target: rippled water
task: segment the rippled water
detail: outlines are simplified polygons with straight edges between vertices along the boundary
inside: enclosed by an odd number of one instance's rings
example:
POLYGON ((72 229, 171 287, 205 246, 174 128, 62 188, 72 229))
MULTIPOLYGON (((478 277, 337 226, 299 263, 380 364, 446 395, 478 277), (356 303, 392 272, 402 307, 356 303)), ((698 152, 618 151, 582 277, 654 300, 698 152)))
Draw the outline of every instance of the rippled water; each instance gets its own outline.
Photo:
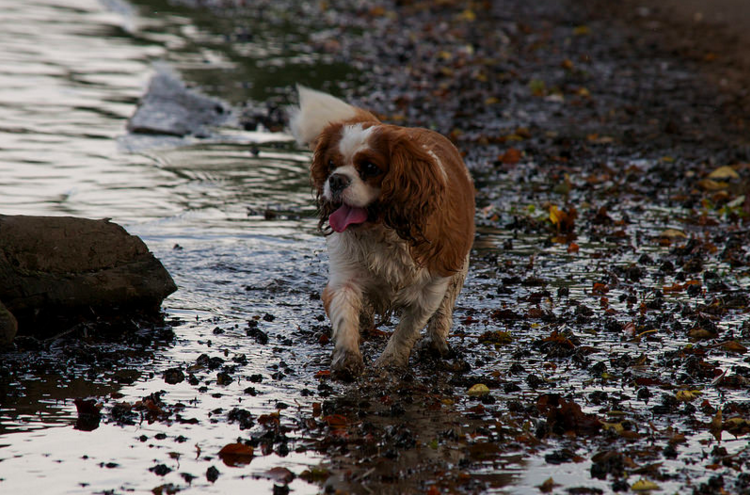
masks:
MULTIPOLYGON (((201 353, 245 354, 249 360, 242 373, 268 373, 281 359, 273 350, 247 344, 243 326, 249 318, 270 313, 284 323, 266 324, 268 333, 294 328, 294 318, 311 317, 310 295, 289 288, 309 278, 318 286, 322 279, 319 253, 323 245, 315 233, 305 156, 289 148, 287 136, 222 130, 207 141, 127 137, 125 127, 154 72, 153 62, 166 59, 182 69, 216 71, 230 62, 207 46, 196 52, 182 31, 191 30, 194 38, 201 38, 187 19, 173 13, 147 19, 126 3, 88 0, 4 1, 0 1, 0 174, 0 214, 67 215, 95 218, 109 217, 143 239, 171 273, 181 289, 164 303, 168 316, 188 322, 179 327, 177 344, 156 354, 150 369, 129 369, 140 379, 116 391, 94 380, 26 377, 21 398, 0 408, 0 490, 4 493, 99 493, 105 490, 145 492, 167 481, 184 483, 178 471, 203 476, 191 484, 198 492, 238 493, 252 486, 271 486, 267 480, 248 481, 249 471, 224 472, 220 490, 205 480, 206 460, 198 460, 198 448, 211 455, 238 436, 237 426, 221 421, 207 426, 171 425, 164 439, 164 426, 102 427, 86 433, 71 428, 77 415, 71 398, 116 394, 123 401, 134 401, 166 386, 159 374, 165 368, 192 364, 201 353), (162 479, 147 471, 157 463, 167 463, 175 473, 162 479), (283 295, 281 302, 267 299, 269 285, 283 295)), ((217 393, 196 397, 195 389, 185 383, 169 387, 170 401, 198 404, 201 423, 209 421, 202 414, 251 404, 243 391, 250 383, 240 378, 217 393)), ((306 383, 299 379, 283 384, 253 384, 259 392, 251 405, 254 413, 275 411, 277 401, 291 402, 306 383)), ((272 465, 318 463, 316 456, 291 454, 283 460, 274 456, 253 460, 253 472, 262 472, 272 465)), ((291 486, 298 491, 316 491, 300 480, 291 486)))

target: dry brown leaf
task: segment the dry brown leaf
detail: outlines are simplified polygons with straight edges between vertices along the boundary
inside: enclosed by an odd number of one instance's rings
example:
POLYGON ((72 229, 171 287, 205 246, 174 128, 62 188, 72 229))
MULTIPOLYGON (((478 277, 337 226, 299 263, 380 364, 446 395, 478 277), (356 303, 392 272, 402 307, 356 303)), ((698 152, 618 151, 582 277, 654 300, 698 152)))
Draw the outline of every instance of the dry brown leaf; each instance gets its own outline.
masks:
POLYGON ((716 180, 739 179, 739 175, 735 169, 729 166, 721 166, 710 173, 707 177, 710 179, 716 180))
POLYGON ((227 466, 232 467, 236 467, 248 464, 252 461, 254 451, 253 447, 242 443, 231 443, 226 445, 220 450, 218 455, 227 466))

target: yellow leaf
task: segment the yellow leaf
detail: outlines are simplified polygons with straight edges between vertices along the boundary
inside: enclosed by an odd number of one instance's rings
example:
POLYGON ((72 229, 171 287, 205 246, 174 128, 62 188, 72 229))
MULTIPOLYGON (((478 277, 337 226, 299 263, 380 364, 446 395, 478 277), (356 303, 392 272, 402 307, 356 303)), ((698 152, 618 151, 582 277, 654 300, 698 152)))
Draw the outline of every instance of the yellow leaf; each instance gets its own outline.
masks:
POLYGON ((703 393, 698 390, 681 390, 676 393, 676 400, 684 402, 688 402, 693 400, 703 393))
POLYGON ((676 229, 666 229, 661 233, 660 237, 667 238, 687 238, 686 234, 680 230, 676 229))
POLYGON ((709 179, 721 180, 732 179, 737 179, 741 176, 730 166, 721 166, 710 173, 708 176, 709 179))
POLYGON ((612 423, 604 422, 602 423, 604 430, 612 430, 616 432, 617 434, 621 434, 624 430, 624 426, 620 423, 612 423))
POLYGON ((491 105, 496 104, 500 102, 500 99, 496 97, 492 96, 485 99, 485 104, 487 105, 491 105))
POLYGON ((589 27, 585 25, 581 25, 574 28, 573 33, 574 35, 579 36, 589 35, 591 31, 589 27))
POLYGON ((630 488, 634 491, 645 491, 658 490, 661 488, 655 483, 644 479, 640 479, 634 483, 630 488))
POLYGON ((472 22, 476 20, 476 14, 471 10, 469 9, 465 9, 460 16, 460 18, 467 21, 472 22))
POLYGON ((698 182, 698 186, 707 191, 716 191, 725 189, 730 185, 726 182, 722 181, 718 181, 711 179, 703 179, 698 182))
POLYGON ((722 412, 720 408, 708 426, 711 433, 717 441, 720 441, 722 436, 722 412))
POLYGON ((552 205, 550 206, 549 215, 550 220, 554 225, 558 225, 561 221, 564 213, 560 211, 556 205, 552 205))
POLYGON ((471 387, 467 392, 468 395, 474 397, 478 397, 486 395, 490 392, 489 388, 485 385, 480 383, 481 384, 476 384, 471 387))

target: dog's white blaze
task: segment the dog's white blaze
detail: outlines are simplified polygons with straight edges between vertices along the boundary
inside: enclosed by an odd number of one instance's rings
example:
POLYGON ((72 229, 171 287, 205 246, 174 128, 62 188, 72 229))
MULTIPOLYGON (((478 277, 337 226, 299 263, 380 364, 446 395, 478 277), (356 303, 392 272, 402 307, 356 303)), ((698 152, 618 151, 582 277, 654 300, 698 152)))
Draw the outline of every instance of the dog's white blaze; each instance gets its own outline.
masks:
POLYGON ((362 123, 344 126, 341 140, 339 143, 339 150, 343 157, 346 163, 352 163, 355 155, 359 152, 369 148, 368 140, 373 131, 376 126, 372 126, 364 129, 362 123))
MULTIPOLYGON (((343 129, 343 134, 338 146, 345 165, 336 168, 334 173, 343 175, 350 179, 350 185, 342 192, 341 199, 348 205, 359 207, 365 207, 377 199, 380 193, 380 189, 371 186, 361 179, 353 163, 356 154, 369 148, 368 140, 375 126, 366 129, 360 124, 346 125, 343 129)), ((324 183, 323 197, 328 200, 333 200, 329 182, 324 183)))

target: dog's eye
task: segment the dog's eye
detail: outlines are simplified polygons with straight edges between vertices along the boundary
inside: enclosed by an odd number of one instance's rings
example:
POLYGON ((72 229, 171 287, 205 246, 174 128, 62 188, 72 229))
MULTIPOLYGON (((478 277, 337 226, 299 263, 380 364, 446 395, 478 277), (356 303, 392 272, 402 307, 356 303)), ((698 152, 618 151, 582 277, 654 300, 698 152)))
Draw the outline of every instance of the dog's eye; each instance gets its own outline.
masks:
POLYGON ((364 179, 375 177, 381 174, 382 172, 378 166, 371 162, 366 162, 360 166, 360 176, 364 179))
POLYGON ((336 166, 333 160, 332 159, 328 161, 328 172, 330 173, 334 171, 336 167, 336 166))

